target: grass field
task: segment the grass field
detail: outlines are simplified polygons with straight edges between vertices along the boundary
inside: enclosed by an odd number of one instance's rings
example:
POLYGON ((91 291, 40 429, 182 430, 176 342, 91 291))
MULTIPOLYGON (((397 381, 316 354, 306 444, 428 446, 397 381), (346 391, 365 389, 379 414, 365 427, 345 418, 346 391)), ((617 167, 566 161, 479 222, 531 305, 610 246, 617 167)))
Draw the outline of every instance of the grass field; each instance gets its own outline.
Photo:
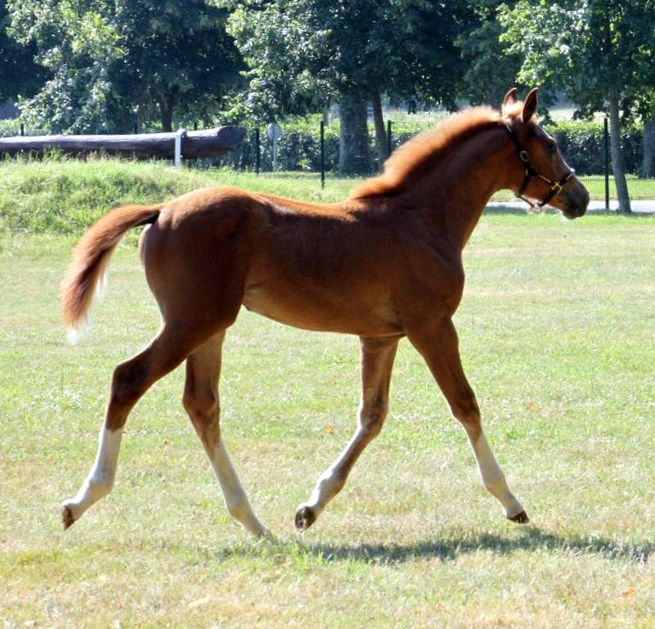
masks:
MULTIPOLYGON (((76 491, 92 463, 112 367, 147 343, 158 326, 158 313, 144 281, 132 238, 120 246, 113 261, 107 298, 96 304, 93 331, 78 347, 67 347, 57 305, 57 287, 75 238, 51 232, 79 231, 83 218, 69 219, 85 202, 67 206, 63 194, 60 226, 35 235, 0 229, 0 446, 0 619, 5 626, 90 627, 296 627, 652 627, 655 619, 655 382, 652 363, 655 352, 655 220, 651 217, 590 216, 571 223, 555 215, 484 215, 466 251, 467 289, 456 319, 465 369, 478 395, 492 447, 533 521, 523 528, 503 520, 497 503, 481 487, 464 432, 456 424, 418 355, 403 341, 396 363, 388 424, 357 465, 347 486, 310 530, 300 536, 293 528, 294 507, 307 497, 319 473, 333 460, 353 431, 358 396, 358 340, 352 337, 300 332, 243 312, 226 341, 222 386, 223 432, 257 513, 277 536, 277 542, 255 542, 228 517, 201 447, 181 407, 182 374, 179 370, 157 384, 139 404, 128 421, 115 491, 65 534, 60 528, 58 502, 76 491)), ((126 201, 98 179, 94 187, 104 206, 126 201)), ((252 178, 259 185, 282 193, 280 179, 252 178)), ((46 196, 45 182, 33 191, 33 206, 46 196)))

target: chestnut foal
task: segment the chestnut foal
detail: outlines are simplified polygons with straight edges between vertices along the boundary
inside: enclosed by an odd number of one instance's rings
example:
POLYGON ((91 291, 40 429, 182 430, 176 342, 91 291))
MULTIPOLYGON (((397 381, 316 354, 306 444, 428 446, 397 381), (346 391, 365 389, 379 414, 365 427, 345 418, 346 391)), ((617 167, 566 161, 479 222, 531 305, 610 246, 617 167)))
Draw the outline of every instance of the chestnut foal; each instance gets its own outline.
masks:
POLYGON ((398 341, 406 336, 425 360, 455 415, 467 432, 485 488, 501 502, 506 518, 521 523, 529 521, 524 509, 510 489, 484 435, 475 396, 463 372, 452 318, 463 293, 462 251, 491 195, 502 188, 561 210, 568 219, 584 215, 590 196, 561 157, 555 142, 536 123, 537 91, 533 89, 522 103, 513 88, 505 97, 500 112, 489 108, 471 108, 449 118, 435 129, 406 143, 386 161, 384 173, 361 184, 348 199, 338 204, 320 205, 226 187, 213 187, 192 192, 163 205, 117 207, 94 224, 78 243, 63 284, 62 303, 65 322, 74 329, 82 326, 111 254, 124 233, 132 227, 146 225, 140 245, 147 281, 160 307, 163 323, 159 332, 147 349, 116 367, 95 462, 77 495, 62 504, 63 525, 67 528, 112 488, 123 430, 128 414, 148 388, 186 359, 186 379, 183 402, 214 469, 230 513, 250 532, 261 536, 267 530, 254 513, 225 448, 219 426, 219 379, 222 345, 227 328, 236 320, 240 306, 298 328, 356 334, 361 338, 362 392, 357 428, 350 442, 332 465, 322 474, 308 500, 298 507, 295 526, 306 530, 341 489, 360 454, 380 431, 386 415, 390 378, 398 341))

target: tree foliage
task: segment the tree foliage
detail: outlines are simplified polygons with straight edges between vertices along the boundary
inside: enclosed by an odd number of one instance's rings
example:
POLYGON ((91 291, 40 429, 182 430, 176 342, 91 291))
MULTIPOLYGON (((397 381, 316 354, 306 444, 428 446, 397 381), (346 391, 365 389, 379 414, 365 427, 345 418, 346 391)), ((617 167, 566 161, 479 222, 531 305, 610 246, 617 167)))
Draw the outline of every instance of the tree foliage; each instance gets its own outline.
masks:
POLYGON ((529 87, 524 85, 517 85, 517 75, 522 65, 522 55, 517 52, 510 52, 509 44, 500 40, 503 30, 498 18, 498 10, 501 5, 514 7, 516 0, 507 3, 502 0, 470 0, 469 7, 471 14, 467 28, 459 32, 456 38, 456 45, 460 51, 465 68, 462 80, 458 87, 458 94, 474 104, 499 104, 510 86, 529 87))
POLYGON ((0 0, 0 78, 0 104, 9 99, 14 100, 20 96, 31 96, 36 92, 45 80, 46 74, 44 68, 38 65, 35 61, 36 50, 33 44, 22 45, 8 35, 8 29, 10 25, 10 19, 5 0, 0 0))
POLYGON ((51 72, 51 77, 35 97, 24 103, 25 116, 35 125, 55 131, 74 131, 130 129, 138 118, 146 122, 158 116, 164 129, 171 126, 173 109, 183 101, 193 102, 200 114, 224 94, 226 86, 236 82, 241 65, 239 55, 225 31, 226 12, 201 0, 168 0, 162 3, 150 0, 135 3, 128 0, 53 0, 44 3, 39 0, 8 0, 12 21, 12 34, 25 44, 33 43, 37 50, 36 60, 51 72))
POLYGON ((586 112, 603 111, 613 92, 619 97, 625 113, 646 113, 653 105, 651 100, 655 87, 655 29, 653 25, 655 0, 560 0, 554 3, 543 0, 521 0, 512 8, 504 4, 501 10, 500 21, 505 31, 500 40, 510 44, 510 50, 521 55, 524 60, 518 76, 527 83, 540 83, 554 89, 561 89, 586 112))
POLYGON ((511 44, 510 50, 522 54, 524 59, 519 75, 524 81, 537 83, 562 90, 588 114, 598 111, 609 111, 612 164, 621 210, 627 212, 631 211, 620 139, 621 111, 625 117, 637 112, 644 113, 652 109, 655 90, 655 32, 651 18, 655 13, 655 0, 560 0, 554 3, 543 0, 519 0, 513 8, 506 6, 501 8, 500 21, 505 30, 502 39, 511 44))
POLYGON ((392 96, 407 97, 414 95, 455 108, 458 82, 465 68, 454 41, 469 17, 465 2, 435 3, 428 0, 275 0, 269 1, 251 0, 232 4, 230 30, 250 68, 247 107, 256 115, 267 117, 302 112, 319 107, 344 94, 368 96, 372 90, 381 89, 392 96))
POLYGON ((356 172, 371 169, 366 107, 371 104, 380 164, 387 155, 381 95, 396 101, 415 100, 455 109, 462 101, 497 104, 511 84, 542 85, 551 95, 563 92, 587 115, 606 109, 611 116, 613 165, 621 171, 619 127, 629 117, 645 122, 644 170, 650 173, 655 161, 655 32, 652 23, 655 0, 454 0, 448 3, 425 0, 139 0, 0 0, 0 100, 20 96, 24 119, 33 130, 75 132, 131 131, 137 123, 147 128, 172 129, 174 114, 177 123, 214 122, 219 113, 232 119, 265 122, 289 115, 320 111, 333 102, 341 105, 341 164, 351 159, 356 172))
POLYGON ((155 105, 159 111, 163 127, 170 128, 173 109, 177 109, 178 117, 184 117, 187 113, 193 120, 215 111, 228 91, 238 84, 243 66, 241 58, 231 38, 226 31, 227 12, 202 0, 168 0, 162 3, 158 0, 142 0, 138 3, 122 0, 116 15, 125 41, 125 65, 118 69, 130 85, 131 98, 144 108, 155 105))

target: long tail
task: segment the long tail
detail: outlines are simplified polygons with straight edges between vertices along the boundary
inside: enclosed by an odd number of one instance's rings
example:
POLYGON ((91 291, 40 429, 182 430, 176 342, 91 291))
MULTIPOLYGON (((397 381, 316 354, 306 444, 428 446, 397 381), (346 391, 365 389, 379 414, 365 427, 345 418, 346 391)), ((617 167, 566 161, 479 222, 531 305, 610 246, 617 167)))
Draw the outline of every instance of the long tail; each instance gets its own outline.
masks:
POLYGON ((131 227, 154 223, 165 204, 160 205, 144 206, 133 205, 116 208, 100 218, 84 235, 74 249, 71 261, 61 285, 61 303, 65 325, 77 332, 85 323, 95 295, 97 286, 103 277, 111 255, 122 237, 131 227))

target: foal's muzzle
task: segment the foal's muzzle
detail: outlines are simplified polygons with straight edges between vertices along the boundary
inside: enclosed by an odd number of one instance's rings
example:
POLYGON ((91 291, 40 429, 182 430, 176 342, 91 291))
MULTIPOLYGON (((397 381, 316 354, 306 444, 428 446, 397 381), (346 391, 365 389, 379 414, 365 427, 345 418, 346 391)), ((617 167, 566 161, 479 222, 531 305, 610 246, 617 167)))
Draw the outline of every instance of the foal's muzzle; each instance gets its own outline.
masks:
POLYGON ((590 198, 589 193, 584 185, 573 175, 569 180, 555 196, 553 205, 559 208, 567 218, 572 219, 583 216, 586 212, 590 198))

